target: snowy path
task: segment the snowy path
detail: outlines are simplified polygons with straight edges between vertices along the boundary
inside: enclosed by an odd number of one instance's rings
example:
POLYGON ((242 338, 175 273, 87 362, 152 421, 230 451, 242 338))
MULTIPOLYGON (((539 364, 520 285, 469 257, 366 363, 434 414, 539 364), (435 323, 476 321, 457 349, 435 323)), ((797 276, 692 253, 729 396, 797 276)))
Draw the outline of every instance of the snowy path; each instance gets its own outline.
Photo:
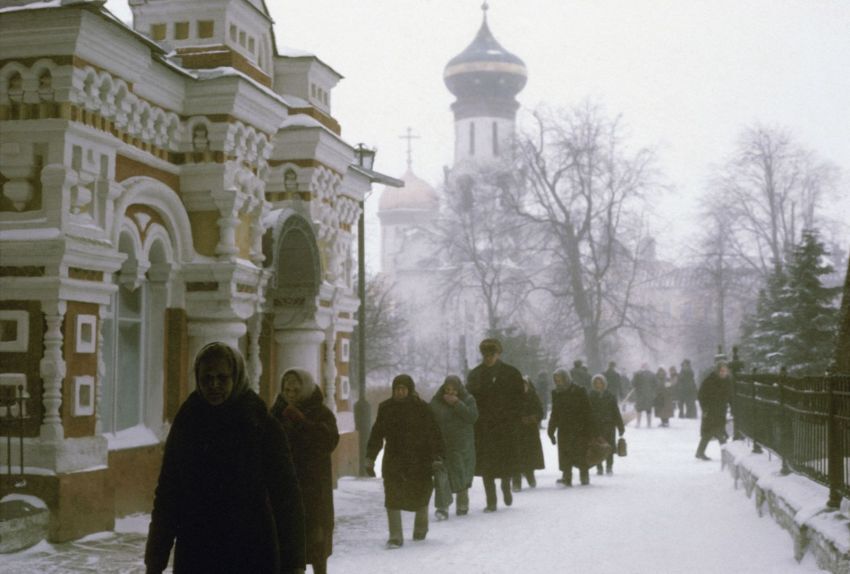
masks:
POLYGON ((591 486, 566 488, 557 485, 557 452, 543 435, 547 469, 538 473, 538 488, 515 494, 513 506, 491 514, 483 514, 484 494, 479 478, 474 482, 470 515, 438 523, 433 521, 426 542, 411 542, 412 513, 405 513, 405 545, 401 550, 383 550, 387 535, 380 480, 342 479, 337 492, 337 524, 334 555, 328 569, 335 574, 388 573, 484 573, 543 572, 657 574, 678 573, 701 574, 772 574, 821 572, 809 556, 801 565, 794 561, 790 536, 768 517, 759 518, 751 501, 733 487, 733 480, 720 470, 720 452, 716 442, 707 451, 713 462, 700 462, 693 457, 698 437, 697 421, 671 420, 672 428, 628 429, 629 457, 615 459, 614 476, 591 476, 591 486))
MULTIPOLYGON (((810 555, 799 565, 793 560, 791 538, 768 517, 759 518, 750 499, 735 489, 729 475, 720 471, 719 448, 714 442, 707 452, 715 461, 702 463, 693 458, 698 432, 697 421, 672 420, 670 429, 628 429, 629 457, 616 459, 614 477, 591 475, 591 486, 566 488, 554 485, 558 474, 556 449, 544 441, 547 470, 537 472, 539 488, 515 494, 514 506, 483 515, 484 495, 478 478, 471 494, 471 514, 439 523, 432 521, 427 541, 411 542, 412 514, 404 513, 406 544, 399 550, 385 551, 386 523, 380 479, 342 479, 335 494, 337 517, 334 553, 328 567, 332 574, 481 574, 522 573, 619 574, 821 574, 810 555)), ((142 515, 118 521, 118 533, 101 533, 73 543, 53 545, 42 543, 22 553, 0 556, 0 572, 6 574, 143 573, 142 556, 149 517, 142 515)))

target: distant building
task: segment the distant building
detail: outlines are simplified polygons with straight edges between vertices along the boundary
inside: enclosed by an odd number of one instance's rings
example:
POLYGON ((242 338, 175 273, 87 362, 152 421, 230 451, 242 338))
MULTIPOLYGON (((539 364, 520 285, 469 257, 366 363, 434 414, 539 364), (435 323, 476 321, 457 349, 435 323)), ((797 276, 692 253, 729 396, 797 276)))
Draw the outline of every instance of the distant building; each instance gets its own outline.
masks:
MULTIPOLYGON (((401 189, 385 188, 381 194, 378 213, 381 224, 381 272, 387 275, 411 327, 411 339, 425 341, 437 350, 435 371, 462 372, 469 363, 478 359, 477 343, 486 330, 475 294, 471 292, 462 296, 448 309, 444 308, 442 283, 451 275, 460 271, 444 264, 427 231, 444 208, 434 187, 414 174, 410 160, 407 171, 402 178, 406 185, 401 189)), ((516 113, 519 107, 516 97, 526 84, 527 70, 522 60, 502 47, 489 29, 485 2, 482 24, 471 44, 447 63, 444 72, 444 84, 457 99, 452 105, 455 128, 453 167, 446 172, 446 181, 451 188, 457 178, 501 157, 508 152, 515 131, 516 113)))
MULTIPOLYGON (((263 0, 129 0, 135 21, 128 27, 96 1, 37 3, 8 1, 0 11, 0 186, 0 384, 25 387, 25 486, 16 490, 45 499, 51 511, 50 540, 59 542, 113 527, 115 516, 149 510, 169 423, 194 385, 190 369, 195 352, 212 340, 222 340, 243 350, 252 385, 267 402, 273 399, 282 370, 298 365, 314 373, 339 421, 342 439, 334 458, 337 474, 356 473, 357 445, 349 396, 349 343, 359 303, 352 289, 352 244, 362 201, 376 174, 356 166, 354 148, 340 137, 340 127, 332 114, 332 93, 341 76, 317 56, 277 46, 268 9, 263 0)), ((0 481, 4 494, 15 488, 4 466, 0 481)), ((18 433, 11 423, 3 421, 2 434, 18 433)), ((5 439, 0 462, 6 463, 5 439)))

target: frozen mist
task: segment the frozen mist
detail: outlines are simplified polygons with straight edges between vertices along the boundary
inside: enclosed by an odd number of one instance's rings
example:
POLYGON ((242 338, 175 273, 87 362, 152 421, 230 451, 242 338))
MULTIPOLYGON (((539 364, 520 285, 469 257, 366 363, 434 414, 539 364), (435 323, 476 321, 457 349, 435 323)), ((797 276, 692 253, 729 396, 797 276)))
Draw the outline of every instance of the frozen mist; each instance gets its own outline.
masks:
MULTIPOLYGON (((790 536, 768 517, 760 518, 743 491, 736 491, 729 475, 721 471, 719 446, 713 441, 707 453, 715 460, 703 463, 692 457, 698 438, 698 421, 673 419, 670 428, 637 429, 628 425, 629 457, 615 459, 614 476, 591 475, 591 486, 557 487, 557 451, 543 435, 547 469, 537 472, 538 488, 517 493, 513 506, 488 515, 483 514, 484 495, 479 478, 473 484, 470 515, 438 523, 432 519, 427 540, 411 542, 413 513, 404 513, 406 544, 399 550, 384 550, 387 534, 381 480, 342 478, 334 494, 337 515, 334 550, 328 569, 334 574, 392 573, 491 574, 522 572, 548 572, 658 574, 800 574, 821 572, 809 554, 800 565, 794 561, 790 536)), ((101 533, 74 543, 54 545, 44 543, 28 551, 0 557, 0 570, 6 574, 94 572, 101 573, 144 573, 142 560, 148 518, 142 516, 119 521, 117 534, 101 533)))

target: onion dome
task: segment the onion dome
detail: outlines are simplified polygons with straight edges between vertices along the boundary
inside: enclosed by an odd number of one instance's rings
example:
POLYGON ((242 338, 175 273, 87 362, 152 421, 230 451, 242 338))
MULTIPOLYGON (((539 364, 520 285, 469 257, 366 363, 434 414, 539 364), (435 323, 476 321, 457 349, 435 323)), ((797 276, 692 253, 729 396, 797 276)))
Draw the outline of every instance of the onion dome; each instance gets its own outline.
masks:
POLYGON ((413 210, 428 211, 437 210, 439 205, 439 198, 434 188, 425 181, 414 174, 410 167, 401 178, 404 182, 404 186, 400 188, 385 187, 381 194, 379 202, 379 211, 413 210))
POLYGON ((503 117, 513 119, 518 105, 514 98, 525 86, 527 79, 527 69, 522 59, 503 48, 495 38, 489 28, 486 14, 489 6, 485 3, 482 7, 484 14, 481 26, 473 42, 464 50, 449 61, 444 70, 444 81, 447 87, 458 99, 451 107, 458 118, 480 115, 503 117))

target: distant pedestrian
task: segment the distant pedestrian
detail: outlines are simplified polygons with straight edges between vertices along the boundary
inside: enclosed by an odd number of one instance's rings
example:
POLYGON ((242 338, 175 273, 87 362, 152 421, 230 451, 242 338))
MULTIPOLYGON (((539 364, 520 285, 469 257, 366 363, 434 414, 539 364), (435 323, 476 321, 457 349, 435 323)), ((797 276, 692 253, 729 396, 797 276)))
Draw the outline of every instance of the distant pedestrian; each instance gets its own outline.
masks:
POLYGON ((716 366, 714 371, 708 375, 700 387, 698 396, 702 413, 701 432, 701 438, 695 457, 702 460, 711 460, 704 452, 711 439, 715 438, 724 445, 728 438, 726 431, 726 417, 728 405, 730 399, 732 378, 727 363, 721 361, 716 366))
POLYGON ((584 365, 582 360, 574 360, 573 369, 570 370, 570 374, 572 382, 582 388, 589 393, 591 389, 591 378, 587 367, 584 365))
POLYGON ((476 453, 476 475, 482 477, 486 495, 486 512, 497 511, 496 478, 500 479, 504 503, 508 506, 512 505, 511 478, 514 473, 521 470, 517 448, 516 435, 522 414, 523 396, 523 377, 516 368, 501 361, 502 345, 497 339, 488 338, 483 340, 479 346, 483 361, 468 374, 467 390, 475 397, 479 411, 479 417, 475 425, 476 453))
POLYGON ((248 573, 271 574, 303 572, 305 565, 305 533, 302 500, 286 434, 281 426, 270 416, 264 403, 250 388, 241 354, 225 343, 215 342, 202 348, 194 361, 195 389, 182 404, 169 431, 154 500, 145 554, 146 572, 160 574, 166 567, 174 544, 174 573, 248 573))
POLYGON ((517 435, 520 471, 515 473, 512 480, 512 487, 515 492, 520 491, 522 486, 522 479, 524 475, 528 484, 532 488, 536 488, 535 470, 544 469, 545 467, 539 425, 543 415, 541 401, 527 376, 524 380, 524 398, 522 408, 522 417, 518 429, 517 435))
POLYGON ((443 463, 443 444, 430 407, 416 394, 414 381, 409 375, 401 374, 394 378, 392 384, 392 397, 380 403, 376 419, 367 443, 366 464, 368 474, 374 475, 375 458, 385 446, 382 470, 389 530, 388 549, 397 548, 403 545, 401 510, 415 512, 413 541, 425 540, 428 530, 428 509, 433 487, 432 472, 443 463))
POLYGON ((452 503, 452 494, 456 493, 456 515, 461 516, 467 515, 469 508, 469 498, 468 491, 471 486, 475 471, 475 443, 474 424, 478 418, 478 411, 475 398, 466 391, 459 377, 450 374, 431 400, 430 406, 441 434, 444 446, 444 478, 435 477, 435 489, 436 517, 441 520, 448 519, 448 508, 452 503))
POLYGON ((547 432, 553 444, 558 444, 559 460, 559 467, 562 472, 562 478, 557 481, 567 486, 572 486, 572 469, 578 467, 581 485, 589 485, 589 470, 586 463, 586 455, 589 442, 595 431, 592 411, 586 390, 572 382, 568 373, 560 368, 553 375, 555 389, 552 393, 552 409, 547 432))
POLYGON ((651 412, 655 403, 657 379, 655 375, 650 371, 647 363, 643 363, 640 370, 635 373, 633 377, 632 383, 635 401, 635 409, 637 413, 636 425, 639 429, 641 420, 641 414, 645 413, 646 417, 647 427, 651 427, 651 412))
MULTIPOLYGON (((589 399, 595 418, 597 432, 612 448, 612 452, 605 461, 605 472, 610 475, 613 471, 614 455, 613 453, 616 449, 616 430, 622 438, 625 431, 623 420, 614 395, 607 388, 606 377, 602 374, 596 374, 592 380, 593 390, 590 394, 589 399)), ((600 462, 597 466, 597 474, 602 475, 604 466, 600 462)))
POLYGON ((308 371, 296 368, 287 370, 281 378, 280 392, 269 412, 282 424, 290 443, 292 457, 298 479, 305 511, 306 524, 307 564, 312 565, 314 574, 323 574, 327 572, 327 559, 332 554, 334 521, 332 453, 338 445, 339 437, 336 418, 332 411, 324 405, 324 395, 308 371))
POLYGON ((675 365, 671 365, 668 370, 668 375, 673 402, 673 417, 675 417, 677 408, 680 414, 679 418, 681 418, 683 400, 681 400, 679 384, 679 377, 677 368, 675 365))
POLYGON ((607 389, 615 398, 618 403, 623 400, 625 393, 625 385, 623 384, 622 377, 616 368, 617 366, 615 361, 610 361, 607 370, 603 373, 607 382, 607 389))
MULTIPOLYGON (((691 419, 697 417, 696 409, 697 389, 695 382, 695 376, 689 359, 685 359, 682 363, 681 370, 678 376, 678 393, 681 401, 684 407, 684 417, 691 419)), ((680 406, 680 419, 682 415, 680 406)))
POLYGON ((540 399, 543 412, 543 419, 547 418, 548 416, 550 405, 550 399, 552 387, 551 378, 550 374, 545 371, 541 371, 537 376, 535 383, 535 388, 538 398, 540 399))
POLYGON ((673 397, 671 383, 664 368, 659 367, 655 375, 656 381, 656 397, 654 402, 656 415, 661 421, 661 427, 669 427, 669 421, 673 416, 674 412, 673 397))

